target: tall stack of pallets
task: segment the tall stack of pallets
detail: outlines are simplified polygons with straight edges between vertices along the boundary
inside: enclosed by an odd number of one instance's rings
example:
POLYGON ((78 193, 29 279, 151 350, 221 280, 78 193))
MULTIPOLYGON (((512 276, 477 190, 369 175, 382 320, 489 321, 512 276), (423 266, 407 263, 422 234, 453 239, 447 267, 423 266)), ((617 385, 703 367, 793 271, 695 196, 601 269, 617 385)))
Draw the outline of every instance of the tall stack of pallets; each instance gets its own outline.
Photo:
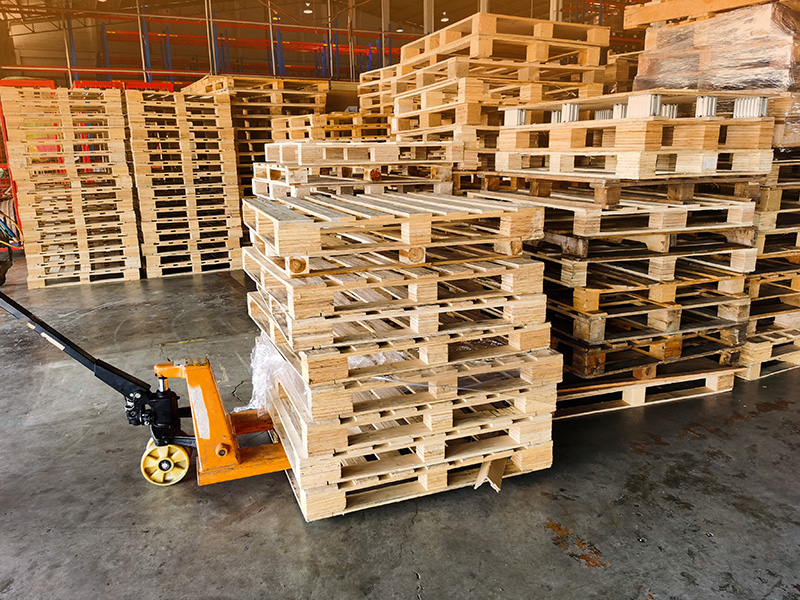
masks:
POLYGON ((762 179, 771 168, 773 119, 766 116, 765 98, 745 93, 702 94, 695 92, 661 90, 573 100, 566 103, 540 103, 521 109, 509 109, 497 157, 499 175, 489 188, 515 187, 516 194, 482 191, 475 194, 510 199, 523 195, 546 211, 543 239, 530 245, 533 257, 544 262, 549 315, 553 328, 553 347, 563 353, 568 374, 559 388, 559 415, 580 414, 731 389, 746 336, 751 308, 745 275, 755 269, 759 240, 753 222, 762 179))
POLYGON ((1 87, 0 96, 8 137, 9 161, 16 187, 27 260, 28 284, 31 288, 71 284, 138 279, 140 263, 131 181, 125 154, 123 105, 120 90, 77 90, 13 87, 1 87))
POLYGON ((501 108, 537 101, 599 95, 603 90, 605 56, 609 41, 609 30, 603 27, 554 22, 484 13, 477 14, 403 46, 400 64, 361 76, 360 97, 362 112, 384 111, 390 98, 393 104, 392 131, 399 141, 461 141, 466 148, 462 168, 493 169, 497 140, 502 124, 501 108))
POLYGON ((272 121, 275 116, 317 114, 324 113, 329 85, 328 81, 296 79, 209 75, 183 89, 185 93, 223 95, 229 98, 231 108, 240 194, 242 198, 253 197, 252 182, 254 164, 264 162, 264 146, 272 140, 272 121))
POLYGON ((231 269, 239 266, 242 231, 239 199, 235 168, 236 163, 229 101, 226 96, 150 91, 126 90, 126 112, 131 162, 134 170, 144 264, 148 278, 231 269))
POLYGON ((253 244, 244 251, 245 270, 258 286, 248 297, 250 314, 264 333, 254 352, 254 388, 262 407, 269 410, 293 468, 289 476, 305 518, 313 520, 473 484, 487 479, 499 487, 502 478, 549 467, 552 459, 551 422, 562 365, 560 355, 549 348, 550 337, 542 291, 542 264, 521 256, 522 241, 541 236, 541 208, 486 198, 471 199, 430 192, 392 192, 389 184, 360 194, 309 192, 244 202, 253 244))
POLYGON ((747 339, 742 352, 741 365, 746 368, 737 374, 744 379, 751 380, 800 366, 800 160, 790 153, 788 157, 778 155, 757 202, 756 223, 756 248, 758 252, 756 268, 747 278, 747 290, 751 299, 750 320, 747 339))

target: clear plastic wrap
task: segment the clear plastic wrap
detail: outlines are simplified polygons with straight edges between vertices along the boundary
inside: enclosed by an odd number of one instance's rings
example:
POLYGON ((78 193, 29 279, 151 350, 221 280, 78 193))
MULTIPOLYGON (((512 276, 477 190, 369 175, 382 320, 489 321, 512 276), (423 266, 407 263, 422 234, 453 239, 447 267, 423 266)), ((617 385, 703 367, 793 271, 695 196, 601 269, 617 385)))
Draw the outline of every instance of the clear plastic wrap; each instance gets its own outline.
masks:
POLYGON ((639 59, 638 73, 634 85, 635 90, 661 88, 723 90, 761 89, 795 90, 800 82, 800 67, 797 59, 800 55, 800 49, 794 37, 800 33, 800 13, 777 2, 725 12, 704 20, 652 27, 647 30, 644 50, 639 59))
POLYGON ((251 364, 253 389, 250 403, 244 410, 256 409, 260 417, 271 412, 272 406, 277 397, 279 383, 293 398, 305 398, 310 405, 311 399, 311 390, 299 374, 281 354, 266 334, 262 333, 257 339, 251 355, 251 364))

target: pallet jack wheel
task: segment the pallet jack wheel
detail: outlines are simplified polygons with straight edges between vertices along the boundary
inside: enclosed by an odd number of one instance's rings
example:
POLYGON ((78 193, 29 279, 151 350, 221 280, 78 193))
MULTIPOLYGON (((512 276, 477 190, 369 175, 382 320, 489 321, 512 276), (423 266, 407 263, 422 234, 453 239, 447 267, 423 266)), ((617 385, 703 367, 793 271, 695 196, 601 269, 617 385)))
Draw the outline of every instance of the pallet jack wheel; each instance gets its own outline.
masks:
POLYGON ((190 463, 188 451, 183 447, 176 445, 157 446, 150 440, 141 460, 141 471, 145 479, 152 484, 160 486, 168 486, 180 482, 188 471, 190 463))

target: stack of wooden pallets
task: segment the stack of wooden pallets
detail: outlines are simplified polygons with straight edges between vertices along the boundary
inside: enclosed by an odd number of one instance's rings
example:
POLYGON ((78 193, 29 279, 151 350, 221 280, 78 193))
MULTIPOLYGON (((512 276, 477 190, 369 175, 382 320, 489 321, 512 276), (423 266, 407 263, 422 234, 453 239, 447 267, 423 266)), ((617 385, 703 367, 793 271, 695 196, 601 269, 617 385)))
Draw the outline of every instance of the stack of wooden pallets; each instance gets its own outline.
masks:
POLYGON ((699 177, 724 173, 760 174, 768 171, 772 158, 773 119, 767 116, 768 99, 762 96, 731 92, 706 95, 695 91, 651 90, 646 92, 623 93, 565 102, 541 103, 506 111, 505 127, 500 134, 496 162, 498 172, 538 172, 555 175, 594 174, 617 179, 640 180, 667 175, 699 177))
POLYGON ((389 136, 389 114, 365 114, 350 112, 334 112, 323 114, 311 114, 296 116, 275 117, 272 121, 272 141, 292 140, 343 141, 353 141, 386 140, 389 136))
POLYGON ((400 141, 461 141, 465 144, 464 168, 493 168, 493 157, 502 123, 500 108, 542 100, 593 96, 603 92, 605 54, 609 41, 609 30, 603 27, 562 23, 483 13, 477 14, 403 46, 400 64, 361 75, 360 102, 362 112, 385 111, 390 100, 393 104, 392 131, 400 141))
POLYGON ((183 93, 127 90, 126 107, 131 162, 134 170, 145 269, 149 278, 230 269, 239 265, 242 232, 239 197, 235 166, 236 162, 229 99, 223 95, 198 95, 183 93))
POLYGON ((254 77, 209 75, 185 88, 185 92, 196 94, 226 95, 230 101, 241 198, 253 197, 251 182, 253 175, 253 165, 264 161, 264 145, 272 140, 273 118, 285 115, 303 115, 324 113, 329 85, 328 81, 254 77))
MULTIPOLYGON (((750 198, 696 193, 666 185, 660 188, 652 184, 644 188, 623 190, 620 202, 610 206, 595 205, 591 189, 560 190, 545 198, 528 197, 531 204, 545 208, 544 237, 528 246, 534 259, 545 262, 545 290, 548 300, 548 318, 552 325, 552 346, 564 355, 566 376, 559 388, 559 415, 572 415, 730 389, 747 330, 750 298, 745 289, 746 274, 755 267, 754 205, 750 198), (680 384, 681 394, 665 393, 672 384, 680 384)), ((522 201, 520 194, 474 192, 494 198, 522 201)))
POLYGON ((741 364, 745 369, 737 375, 750 380, 800 366, 800 160, 791 156, 776 159, 756 206, 756 246, 758 257, 755 271, 747 277, 747 290, 751 298, 750 321, 747 340, 743 350, 741 364))
POLYGON ((8 136, 9 161, 16 186, 27 260, 28 284, 31 288, 69 284, 138 279, 140 263, 131 181, 125 154, 123 109, 120 90, 77 90, 13 87, 1 87, 0 95, 8 136))
MULTIPOLYGON (((763 236, 755 230, 755 210, 762 180, 772 167, 772 118, 766 116, 766 98, 746 93, 706 93, 664 90, 657 93, 629 93, 507 110, 507 126, 501 133, 497 164, 507 170, 482 174, 480 195, 519 201, 523 198, 546 209, 544 239, 530 245, 533 258, 544 262, 549 315, 553 328, 553 347, 564 354, 567 375, 559 388, 559 414, 568 416, 731 389, 748 330, 751 298, 746 286, 747 274, 754 270, 763 236)), ((475 173, 456 178, 459 188, 474 184, 475 173)))
POLYGON ((252 188, 257 197, 278 198, 289 196, 303 196, 314 191, 352 194, 356 192, 379 193, 385 190, 398 191, 429 191, 452 194, 452 173, 454 164, 459 161, 464 149, 461 144, 450 142, 437 143, 361 142, 279 142, 266 146, 266 163, 256 165, 252 188))
POLYGON ((549 467, 552 459, 551 419, 562 369, 561 356, 549 348, 550 334, 545 318, 541 263, 521 257, 522 241, 541 236, 542 209, 489 198, 470 199, 434 193, 384 193, 359 195, 312 193, 304 197, 263 198, 246 202, 253 245, 244 250, 245 270, 258 286, 248 297, 250 314, 264 333, 255 351, 254 380, 258 404, 269 411, 292 464, 290 479, 306 519, 313 520, 490 480, 497 487, 502 478, 549 467))
POLYGON ((393 84, 399 70, 399 65, 393 65, 365 72, 360 74, 358 88, 359 114, 392 114, 394 107, 393 95, 395 90, 393 84))

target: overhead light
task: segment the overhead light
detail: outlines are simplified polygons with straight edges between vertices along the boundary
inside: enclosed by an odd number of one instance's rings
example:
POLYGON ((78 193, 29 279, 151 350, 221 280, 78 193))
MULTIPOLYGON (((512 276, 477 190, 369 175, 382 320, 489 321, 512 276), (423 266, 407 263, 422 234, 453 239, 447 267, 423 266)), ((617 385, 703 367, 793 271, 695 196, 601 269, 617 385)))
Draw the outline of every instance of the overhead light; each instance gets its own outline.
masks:
POLYGON ((399 28, 395 31, 398 33, 402 33, 404 30, 401 28, 399 28))
POLYGON ((313 10, 310 7, 310 3, 308 2, 305 3, 306 8, 303 11, 304 14, 313 14, 313 10))
POLYGON ((449 22, 449 18, 446 16, 446 12, 444 11, 443 10, 443 15, 441 19, 440 18, 440 22, 445 23, 449 22))

